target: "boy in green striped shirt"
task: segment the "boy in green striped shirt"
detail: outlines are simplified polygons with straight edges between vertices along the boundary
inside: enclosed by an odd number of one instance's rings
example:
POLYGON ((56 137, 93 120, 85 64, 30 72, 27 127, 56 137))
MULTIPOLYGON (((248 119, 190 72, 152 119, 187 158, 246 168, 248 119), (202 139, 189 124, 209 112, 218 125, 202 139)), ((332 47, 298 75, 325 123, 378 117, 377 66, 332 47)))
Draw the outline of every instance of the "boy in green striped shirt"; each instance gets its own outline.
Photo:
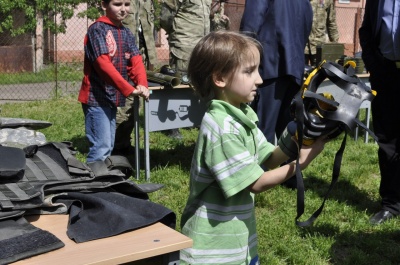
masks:
MULTIPOLYGON (((191 167, 190 180, 190 194, 181 219, 181 232, 193 239, 193 247, 180 251, 180 264, 258 264, 256 221, 254 210, 254 195, 274 187, 294 175, 296 163, 292 162, 280 167, 289 158, 280 146, 276 147, 268 142, 256 125, 258 118, 254 111, 246 104, 254 100, 257 88, 262 82, 258 69, 260 64, 261 44, 255 40, 239 33, 218 30, 203 37, 193 50, 189 63, 188 70, 189 79, 196 92, 202 97, 210 101, 201 125, 191 167), (264 172, 261 166, 272 169, 264 172)), ((322 151, 327 140, 320 138, 313 145, 303 147, 300 151, 299 161, 302 170, 322 151)), ((285 142, 293 140, 289 137, 285 142)))

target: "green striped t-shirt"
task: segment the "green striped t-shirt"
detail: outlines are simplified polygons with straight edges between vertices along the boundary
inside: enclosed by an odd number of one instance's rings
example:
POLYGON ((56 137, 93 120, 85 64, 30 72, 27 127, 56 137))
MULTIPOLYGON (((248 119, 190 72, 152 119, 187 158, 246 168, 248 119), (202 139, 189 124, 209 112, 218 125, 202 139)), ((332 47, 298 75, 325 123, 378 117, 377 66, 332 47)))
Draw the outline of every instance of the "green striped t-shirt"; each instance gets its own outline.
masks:
POLYGON ((223 101, 212 100, 202 121, 191 167, 190 184, 190 194, 181 219, 182 233, 193 239, 193 247, 182 250, 180 254, 181 264, 258 264, 257 239, 254 209, 254 195, 246 188, 258 179, 264 172, 260 165, 272 152, 275 147, 267 141, 263 134, 256 125, 258 119, 256 114, 248 105, 244 104, 239 109, 223 101))

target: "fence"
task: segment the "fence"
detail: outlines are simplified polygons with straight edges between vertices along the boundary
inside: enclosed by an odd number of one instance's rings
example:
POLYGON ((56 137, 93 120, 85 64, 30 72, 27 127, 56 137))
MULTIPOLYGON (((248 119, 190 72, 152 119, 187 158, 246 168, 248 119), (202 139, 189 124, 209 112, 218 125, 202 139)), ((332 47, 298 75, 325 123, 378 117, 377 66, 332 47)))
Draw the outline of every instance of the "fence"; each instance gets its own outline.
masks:
POLYGON ((345 54, 348 56, 353 56, 362 50, 359 44, 358 30, 361 25, 362 20, 365 9, 359 8, 336 7, 336 15, 339 34, 339 43, 344 43, 345 49, 345 54))
MULTIPOLYGON (((93 21, 75 16, 72 19, 65 21, 67 29, 65 33, 53 34, 49 31, 41 27, 40 20, 34 33, 11 37, 9 32, 0 32, 0 101, 21 101, 46 99, 59 96, 68 93, 75 93, 79 90, 83 73, 83 39, 88 27, 93 21)), ((360 51, 357 29, 359 28, 362 15, 361 8, 337 8, 337 18, 340 37, 339 42, 345 43, 345 54, 351 56, 360 51)), ((232 30, 239 30, 240 22, 244 8, 244 0, 231 0, 225 4, 225 13, 230 18, 232 30)), ((163 31, 155 32, 157 54, 160 64, 167 64, 169 57, 168 41, 163 31)), ((16 13, 14 18, 22 18, 16 21, 16 25, 23 23, 23 17, 16 13)), ((77 7, 77 12, 86 8, 86 4, 82 4, 77 7)), ((54 17, 55 22, 60 18, 54 17)))

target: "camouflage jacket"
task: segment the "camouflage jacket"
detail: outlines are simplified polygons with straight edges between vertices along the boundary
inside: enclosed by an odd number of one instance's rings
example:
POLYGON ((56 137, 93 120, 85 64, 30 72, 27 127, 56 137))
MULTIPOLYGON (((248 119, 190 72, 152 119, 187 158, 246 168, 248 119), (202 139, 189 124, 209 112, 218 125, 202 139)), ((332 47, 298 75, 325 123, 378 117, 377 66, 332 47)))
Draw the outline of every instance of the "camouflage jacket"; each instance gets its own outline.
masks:
POLYGON ((210 32, 210 11, 212 0, 195 0, 191 1, 185 0, 179 0, 181 3, 178 11, 174 18, 173 25, 173 30, 168 38, 169 45, 171 53, 178 58, 187 61, 196 43, 204 36, 210 32))
POLYGON ((214 10, 211 10, 210 19, 210 31, 225 30, 229 30, 230 26, 230 21, 229 17, 224 14, 224 4, 225 3, 221 2, 217 10, 214 13, 214 10))
POLYGON ((124 26, 130 29, 135 36, 136 41, 145 64, 148 69, 148 63, 153 64, 151 65, 157 64, 157 56, 155 42, 153 33, 154 31, 154 15, 155 11, 154 6, 152 0, 130 0, 130 10, 128 15, 123 21, 124 26), (143 34, 141 39, 139 32, 140 26, 143 34))
POLYGON ((313 23, 311 32, 309 36, 309 41, 305 48, 305 54, 309 54, 311 48, 311 54, 316 54, 316 46, 328 42, 326 34, 327 34, 330 42, 338 42, 339 36, 336 20, 336 15, 335 4, 334 0, 310 0, 313 12, 313 23))
POLYGON ((131 0, 130 3, 130 10, 127 17, 124 19, 122 23, 123 23, 125 27, 129 28, 134 35, 136 40, 139 40, 139 33, 138 35, 139 27, 139 0, 131 0))

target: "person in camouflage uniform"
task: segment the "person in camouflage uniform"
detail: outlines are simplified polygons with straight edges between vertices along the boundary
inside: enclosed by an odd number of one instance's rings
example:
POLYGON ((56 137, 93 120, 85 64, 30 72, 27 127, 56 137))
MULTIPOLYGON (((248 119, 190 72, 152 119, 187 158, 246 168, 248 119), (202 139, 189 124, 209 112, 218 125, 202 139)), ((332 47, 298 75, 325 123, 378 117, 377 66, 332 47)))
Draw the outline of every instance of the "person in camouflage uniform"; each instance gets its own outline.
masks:
POLYGON ((158 62, 156 49, 154 35, 154 14, 155 10, 152 0, 139 0, 139 18, 141 26, 141 32, 143 35, 144 44, 142 45, 143 53, 146 58, 147 65, 148 70, 153 70, 155 65, 158 65, 158 62))
POLYGON ((306 63, 316 67, 316 60, 317 46, 327 42, 326 32, 330 42, 338 42, 339 36, 338 29, 336 21, 336 15, 335 4, 334 0, 310 0, 313 12, 313 21, 312 28, 311 32, 309 36, 308 42, 305 48, 305 59, 306 63))
POLYGON ((147 69, 153 69, 154 65, 158 64, 155 42, 154 37, 154 6, 152 0, 131 0, 130 12, 128 16, 124 19, 123 23, 125 27, 129 28, 135 36, 136 41, 140 51, 141 51, 147 69))
POLYGON ((229 17, 225 15, 224 10, 224 3, 218 1, 218 5, 219 5, 215 12, 213 11, 215 10, 211 10, 211 14, 210 19, 211 19, 210 23, 210 29, 211 31, 224 30, 229 30, 230 26, 230 21, 229 17))
MULTIPOLYGON (((123 21, 124 26, 130 29, 135 36, 136 41, 143 58, 146 69, 151 70, 158 64, 157 56, 154 37, 154 8, 152 0, 130 0, 130 13, 123 21)), ((126 98, 126 103, 124 107, 118 107, 116 119, 116 127, 115 146, 113 152, 114 155, 129 155, 134 154, 134 149, 131 145, 131 135, 134 128, 134 117, 133 113, 134 99, 133 95, 126 98)))
POLYGON ((212 0, 179 0, 180 6, 178 11, 173 20, 173 29, 168 38, 170 53, 170 67, 175 70, 178 75, 185 75, 187 70, 188 60, 193 49, 199 40, 204 36, 210 32, 210 13, 212 0))
POLYGON ((138 33, 139 25, 139 0, 131 0, 130 3, 130 9, 129 13, 126 18, 122 22, 125 27, 129 28, 134 35, 137 43, 136 44, 138 47, 139 35, 139 31, 138 33))
MULTIPOLYGON (((172 31, 168 33, 168 41, 170 54, 169 65, 184 84, 188 82, 186 73, 189 59, 191 53, 198 41, 204 36, 210 32, 210 13, 212 0, 176 0, 176 5, 179 7, 173 19, 172 27, 172 31)), ((168 136, 179 140, 183 138, 178 128, 162 131, 168 136)))

